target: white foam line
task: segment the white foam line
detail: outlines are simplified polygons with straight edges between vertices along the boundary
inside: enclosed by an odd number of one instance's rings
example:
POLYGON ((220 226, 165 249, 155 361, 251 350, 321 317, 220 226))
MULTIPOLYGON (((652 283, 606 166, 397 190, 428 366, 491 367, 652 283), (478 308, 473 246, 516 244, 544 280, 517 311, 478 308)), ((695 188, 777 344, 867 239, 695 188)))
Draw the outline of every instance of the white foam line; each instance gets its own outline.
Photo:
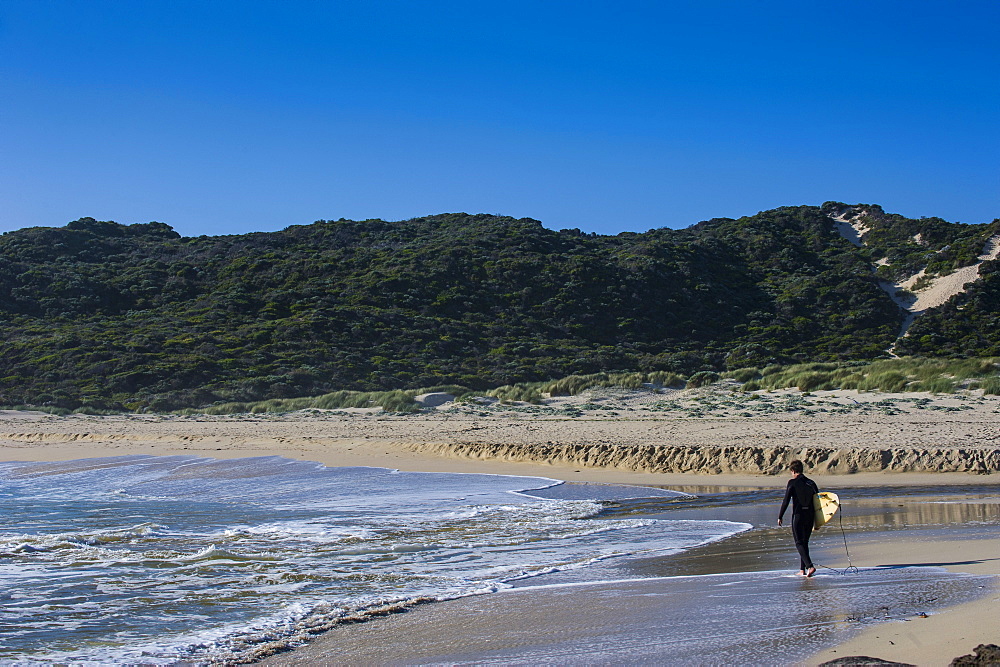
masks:
MULTIPOLYGON (((663 495, 665 496, 654 495, 648 496, 644 495, 630 496, 626 498, 617 498, 614 500, 633 500, 651 498, 663 498, 698 497, 693 494, 659 487, 640 485, 611 483, 577 482, 573 486, 614 487, 623 487, 637 489, 652 489, 658 491, 663 491, 665 490, 678 495, 663 495)), ((512 493, 530 496, 530 491, 537 491, 551 488, 569 483, 563 480, 548 480, 557 482, 547 486, 528 489, 509 491, 512 493)), ((549 479, 541 477, 537 479, 549 479)), ((589 499, 592 500, 601 500, 599 499, 589 499)), ((554 500, 563 500, 557 498, 554 500)))
POLYGON ((676 580, 707 578, 743 575, 783 574, 787 575, 787 571, 782 570, 778 571, 768 571, 733 573, 718 573, 698 575, 681 575, 671 576, 615 579, 549 584, 544 584, 533 586, 519 586, 498 592, 509 593, 524 591, 533 591, 549 589, 556 589, 608 585, 617 585, 639 583, 675 581, 676 580))
MULTIPOLYGON (((425 475, 462 475, 484 477, 498 477, 516 479, 536 479, 547 482, 552 482, 548 486, 534 487, 526 490, 538 490, 566 483, 565 480, 561 480, 531 475, 519 475, 492 473, 445 472, 443 471, 434 472, 428 471, 406 471, 378 466, 332 466, 328 469, 349 468, 365 468, 382 470, 386 470, 392 474, 425 475)), ((519 493, 519 490, 508 490, 507 493, 519 493)))
MULTIPOLYGON (((178 467, 182 467, 204 462, 218 462, 222 461, 233 462, 268 459, 275 459, 282 460, 284 464, 310 463, 314 464, 320 469, 336 470, 346 468, 357 468, 375 470, 384 470, 391 474, 426 475, 463 475, 483 477, 498 477, 516 479, 535 479, 550 483, 544 486, 532 487, 530 489, 508 490, 509 493, 520 493, 524 491, 539 490, 565 484, 565 480, 529 475, 521 475, 490 473, 447 472, 417 471, 404 471, 383 466, 327 466, 318 461, 294 459, 278 455, 270 456, 246 457, 239 457, 231 459, 221 459, 210 457, 199 457, 187 455, 188 460, 180 463, 178 467)), ((154 459, 169 458, 164 456, 148 455, 129 455, 120 457, 104 457, 126 459, 131 458, 154 459)), ((93 460, 84 458, 75 461, 84 461, 93 460)), ((18 461, 13 463, 26 463, 18 461)))
MULTIPOLYGON (((498 591, 502 593, 515 593, 521 591, 530 591, 608 585, 621 585, 637 583, 660 582, 676 581, 680 580, 746 576, 758 578, 762 575, 772 575, 776 578, 789 578, 802 579, 801 575, 793 574, 788 570, 771 570, 769 571, 729 572, 693 575, 681 575, 654 577, 598 580, 591 581, 544 584, 533 586, 519 586, 498 591)), ((877 572, 887 570, 923 570, 946 571, 940 566, 909 566, 905 567, 885 566, 877 566, 868 568, 859 568, 859 573, 877 572)), ((829 575, 818 573, 811 579, 824 578, 829 575)))

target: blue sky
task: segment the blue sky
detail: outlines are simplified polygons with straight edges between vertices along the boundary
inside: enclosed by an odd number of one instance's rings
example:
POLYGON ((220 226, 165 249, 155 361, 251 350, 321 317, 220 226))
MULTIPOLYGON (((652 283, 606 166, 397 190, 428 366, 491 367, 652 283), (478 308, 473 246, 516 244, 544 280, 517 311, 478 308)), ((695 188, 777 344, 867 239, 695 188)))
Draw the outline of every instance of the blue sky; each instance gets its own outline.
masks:
POLYGON ((402 219, 441 212, 481 212, 536 218, 552 229, 577 228, 604 234, 683 226, 714 217, 737 217, 779 206, 837 201, 879 203, 890 212, 982 223, 1000 216, 1000 1, 683 2, 474 2, 135 0, 0 0, 0 232, 27 226, 60 226, 83 215, 126 223, 162 221, 186 235, 271 231, 320 219, 402 219))

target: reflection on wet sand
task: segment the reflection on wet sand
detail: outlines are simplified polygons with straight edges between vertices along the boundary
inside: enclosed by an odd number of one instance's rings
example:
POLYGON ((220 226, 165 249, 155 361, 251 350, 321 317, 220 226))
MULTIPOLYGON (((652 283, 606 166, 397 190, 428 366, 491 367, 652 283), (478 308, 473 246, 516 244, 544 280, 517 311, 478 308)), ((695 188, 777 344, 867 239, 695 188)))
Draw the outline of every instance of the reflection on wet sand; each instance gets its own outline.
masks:
MULTIPOLYGON (((291 656, 295 661, 335 659, 342 664, 485 661, 494 664, 646 663, 667 661, 673 664, 795 664, 877 622, 909 620, 986 595, 994 585, 994 577, 950 573, 912 553, 911 563, 853 563, 861 568, 846 575, 825 568, 812 580, 793 574, 797 558, 787 529, 774 527, 780 491, 742 488, 732 493, 711 493, 692 498, 623 500, 608 504, 607 514, 677 519, 722 519, 752 523, 754 530, 678 554, 619 562, 613 559, 586 569, 588 581, 570 581, 563 572, 535 578, 505 592, 430 605, 353 628, 337 629, 291 656)), ((961 489, 845 490, 843 522, 815 534, 812 542, 815 561, 842 571, 847 564, 844 541, 853 546, 899 540, 994 536, 1000 523, 999 487, 961 489)), ((278 656, 268 663, 290 664, 278 656)))

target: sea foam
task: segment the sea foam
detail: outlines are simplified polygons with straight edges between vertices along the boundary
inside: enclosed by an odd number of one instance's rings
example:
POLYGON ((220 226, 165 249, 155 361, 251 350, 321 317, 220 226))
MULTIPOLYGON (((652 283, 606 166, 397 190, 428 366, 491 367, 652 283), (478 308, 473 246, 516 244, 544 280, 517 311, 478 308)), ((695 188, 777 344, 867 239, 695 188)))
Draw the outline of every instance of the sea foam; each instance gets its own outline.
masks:
MULTIPOLYGON (((672 553, 739 533, 750 525, 732 521, 674 521, 636 516, 605 516, 605 503, 617 497, 613 489, 574 487, 559 497, 557 480, 512 476, 402 472, 379 468, 334 468, 276 457, 218 460, 184 456, 158 457, 135 456, 53 463, 0 463, 0 509, 6 521, 0 533, 0 584, 10 627, 0 651, 0 660, 55 662, 245 661, 300 642, 337 624, 384 614, 426 602, 493 592, 545 573, 580 570, 609 559, 672 553)), ((684 495, 650 488, 647 494, 667 500, 684 495)), ((618 496, 636 497, 634 487, 621 487, 618 496)))

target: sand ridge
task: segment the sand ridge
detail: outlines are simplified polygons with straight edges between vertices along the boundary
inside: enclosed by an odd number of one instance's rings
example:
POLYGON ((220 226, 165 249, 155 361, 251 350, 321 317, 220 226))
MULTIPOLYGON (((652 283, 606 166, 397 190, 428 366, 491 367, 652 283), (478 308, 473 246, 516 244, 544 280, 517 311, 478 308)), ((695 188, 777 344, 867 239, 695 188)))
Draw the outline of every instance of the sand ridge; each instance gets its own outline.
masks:
POLYGON ((338 465, 378 465, 391 467, 460 460, 622 471, 648 474, 771 475, 780 473, 790 458, 801 458, 822 474, 947 472, 988 474, 1000 471, 1000 397, 964 393, 948 395, 862 393, 841 391, 804 394, 793 390, 745 394, 720 386, 695 390, 590 390, 578 396, 549 399, 542 405, 518 404, 506 405, 493 401, 443 402, 414 414, 389 414, 378 411, 303 411, 294 413, 215 416, 124 415, 101 417, 78 415, 64 417, 14 412, 0 413, 0 446, 5 460, 30 460, 124 454, 177 454, 224 457, 278 454, 338 465))

